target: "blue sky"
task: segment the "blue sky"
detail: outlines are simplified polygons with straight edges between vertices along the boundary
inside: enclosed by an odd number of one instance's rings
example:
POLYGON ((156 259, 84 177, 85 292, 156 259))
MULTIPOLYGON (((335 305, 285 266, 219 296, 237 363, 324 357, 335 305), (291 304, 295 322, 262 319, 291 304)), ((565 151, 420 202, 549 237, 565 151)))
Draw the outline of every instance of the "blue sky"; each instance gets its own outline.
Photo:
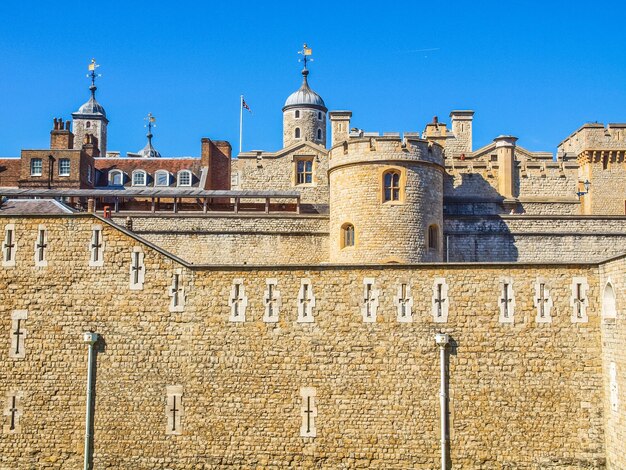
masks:
POLYGON ((254 113, 245 115, 244 149, 277 150, 282 144, 282 106, 287 96, 299 87, 301 79, 297 51, 305 41, 313 48, 310 85, 322 95, 329 109, 352 109, 352 125, 370 131, 399 132, 420 130, 436 114, 446 123, 451 109, 475 109, 474 148, 484 145, 500 134, 516 134, 521 145, 532 150, 554 151, 559 142, 586 121, 626 122, 626 36, 624 29, 626 2, 610 1, 597 4, 577 1, 531 2, 204 2, 54 2, 3 2, 0 6, 0 156, 18 156, 21 148, 47 148, 53 116, 68 118, 88 97, 87 63, 94 56, 101 65, 97 97, 109 113, 109 150, 136 151, 145 145, 144 117, 149 111, 157 116, 154 143, 163 155, 199 155, 201 137, 228 140, 238 148, 239 97, 242 92, 254 113))

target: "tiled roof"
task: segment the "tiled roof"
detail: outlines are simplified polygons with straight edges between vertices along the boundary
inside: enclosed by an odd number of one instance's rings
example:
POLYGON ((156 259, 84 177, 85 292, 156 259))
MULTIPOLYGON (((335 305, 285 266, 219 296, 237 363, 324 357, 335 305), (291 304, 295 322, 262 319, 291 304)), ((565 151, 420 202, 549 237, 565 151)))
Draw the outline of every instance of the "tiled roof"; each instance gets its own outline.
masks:
POLYGON ((101 172, 101 176, 96 185, 105 187, 108 183, 108 172, 112 170, 120 170, 130 177, 134 170, 144 170, 153 178, 157 170, 166 170, 175 175, 181 170, 190 170, 199 181, 201 174, 201 159, 197 157, 173 158, 149 158, 139 157, 135 158, 123 157, 117 158, 94 158, 95 168, 101 172))
POLYGON ((0 204, 0 215, 16 215, 33 214, 37 215, 60 214, 70 213, 74 212, 71 208, 60 202, 53 199, 7 199, 0 204))

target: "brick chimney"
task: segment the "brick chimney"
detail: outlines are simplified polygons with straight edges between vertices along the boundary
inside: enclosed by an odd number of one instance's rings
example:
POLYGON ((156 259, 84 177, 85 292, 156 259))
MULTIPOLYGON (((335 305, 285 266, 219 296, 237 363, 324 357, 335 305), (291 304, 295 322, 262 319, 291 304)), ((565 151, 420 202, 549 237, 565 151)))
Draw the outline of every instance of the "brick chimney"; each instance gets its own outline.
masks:
POLYGON ((203 167, 207 167, 208 171, 208 175, 204 189, 219 189, 226 190, 230 189, 231 163, 232 148, 229 142, 225 141, 213 141, 208 138, 202 138, 201 143, 201 163, 203 167))
POLYGON ((70 122, 69 120, 65 122, 65 127, 62 118, 54 118, 53 123, 53 129, 50 134, 51 136, 50 149, 73 149, 74 136, 70 130, 70 122))

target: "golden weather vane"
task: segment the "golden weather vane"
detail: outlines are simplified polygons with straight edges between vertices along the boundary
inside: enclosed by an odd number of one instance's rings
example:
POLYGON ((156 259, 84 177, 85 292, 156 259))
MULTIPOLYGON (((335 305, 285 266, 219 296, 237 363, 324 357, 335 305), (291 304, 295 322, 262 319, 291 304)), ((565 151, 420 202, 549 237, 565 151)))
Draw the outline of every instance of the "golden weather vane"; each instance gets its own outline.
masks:
POLYGON ((306 43, 303 44, 303 49, 300 51, 298 51, 298 54, 302 54, 303 58, 298 60, 301 61, 304 63, 304 67, 306 70, 307 66, 307 61, 313 61, 313 58, 309 58, 312 54, 312 48, 308 47, 306 43))
POLYGON ((88 78, 91 78, 92 83, 91 86, 95 88, 95 80, 96 78, 101 76, 100 74, 96 74, 96 69, 101 66, 100 65, 96 63, 96 59, 92 57, 92 59, 88 66, 89 73, 87 75, 88 78))

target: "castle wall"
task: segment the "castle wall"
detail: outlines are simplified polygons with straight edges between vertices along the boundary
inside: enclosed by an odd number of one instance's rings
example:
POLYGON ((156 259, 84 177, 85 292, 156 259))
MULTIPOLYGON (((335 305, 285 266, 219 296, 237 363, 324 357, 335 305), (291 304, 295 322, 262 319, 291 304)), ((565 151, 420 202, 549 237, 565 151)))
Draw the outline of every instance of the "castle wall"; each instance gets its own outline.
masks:
POLYGON ((615 304, 615 318, 606 310, 610 302, 603 301, 602 328, 604 391, 606 439, 606 456, 609 469, 619 469, 626 468, 626 450, 624 446, 626 439, 626 258, 622 257, 600 267, 600 279, 601 299, 606 283, 610 282, 616 295, 615 304))
POLYGON ((192 269, 184 267, 152 248, 91 216, 1 218, 3 223, 15 223, 18 244, 16 267, 1 270, 0 327, 5 333, 6 348, 0 348, 0 398, 19 394, 19 431, 0 433, 0 465, 11 467, 78 468, 82 460, 87 349, 81 332, 91 330, 103 335, 96 356, 94 435, 94 468, 189 468, 205 467, 322 468, 436 468, 439 460, 439 364, 434 332, 447 331, 454 341, 449 358, 450 440, 452 468, 603 468, 604 452, 602 368, 597 268, 587 265, 462 265, 312 266, 277 269, 240 268, 192 269), (588 323, 571 323, 571 279, 584 276, 589 285, 588 323), (28 310, 25 358, 8 357, 12 311, 28 310), (554 304, 551 323, 537 323, 533 300, 536 277, 545 279, 554 304), (301 387, 315 388, 316 438, 300 437, 303 409, 301 387), (282 301, 277 324, 264 322, 263 298, 268 277, 276 279, 282 301), (181 435, 167 434, 167 392, 175 385, 182 393, 181 435), (500 277, 512 277, 515 302, 514 323, 499 323, 500 277), (449 307, 447 323, 432 322, 433 280, 445 277, 449 307), (301 279, 309 278, 316 300, 312 323, 297 323, 301 279), (135 246, 145 253, 145 283, 142 290, 129 290, 130 253, 135 246), (241 280, 247 302, 244 322, 230 322, 229 298, 235 278, 241 280), (88 250, 92 224, 103 224, 104 266, 90 268, 88 250), (403 279, 411 288, 413 322, 398 322, 394 298, 403 279), (363 322, 363 278, 374 278, 378 305, 375 323, 363 322), (48 228, 48 268, 33 268, 33 248, 39 223, 48 228), (168 292, 175 270, 180 270, 186 299, 183 311, 170 313, 168 292))
POLYGON ((466 262, 515 261, 521 262, 600 261, 623 252, 626 245, 626 217, 559 217, 522 215, 482 216, 470 217, 446 215, 444 219, 444 240, 449 261, 454 262, 466 262))
POLYGON ((589 197, 592 214, 599 214, 622 215, 626 215, 626 161, 614 161, 608 164, 607 168, 603 168, 603 162, 588 163, 589 180, 591 183, 589 197))
MULTIPOLYGON (((193 264, 316 264, 328 261, 328 216, 291 216, 285 215, 245 216, 219 215, 196 217, 181 214, 177 216, 156 216, 132 217, 132 230, 140 236, 179 257, 193 264)), ((126 224, 126 217, 113 217, 115 222, 122 226, 126 224)))
POLYGON ((315 149, 309 146, 304 146, 278 156, 270 156, 262 152, 253 152, 257 155, 241 155, 236 159, 232 160, 232 171, 233 179, 231 187, 234 190, 260 190, 265 191, 269 189, 276 190, 295 190, 300 191, 303 203, 328 204, 329 197, 328 176, 328 159, 327 152, 322 149, 315 149), (296 169, 296 163, 297 159, 310 159, 313 163, 313 183, 297 184, 296 169))

